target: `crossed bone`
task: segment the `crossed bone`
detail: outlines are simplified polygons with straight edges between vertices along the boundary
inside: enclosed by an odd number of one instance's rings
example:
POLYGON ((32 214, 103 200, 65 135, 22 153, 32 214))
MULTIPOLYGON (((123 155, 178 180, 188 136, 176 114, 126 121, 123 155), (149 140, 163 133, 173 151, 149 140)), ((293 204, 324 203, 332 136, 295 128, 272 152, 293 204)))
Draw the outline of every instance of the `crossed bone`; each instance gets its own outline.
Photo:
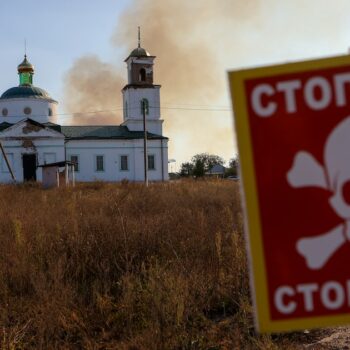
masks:
POLYGON ((290 185, 295 188, 308 187, 318 187, 332 191, 334 195, 328 200, 331 206, 338 216, 345 221, 331 230, 318 236, 300 238, 296 244, 296 248, 299 254, 303 256, 309 269, 321 269, 333 255, 345 242, 350 241, 350 199, 344 198, 344 187, 350 180, 350 117, 347 117, 338 124, 331 132, 326 141, 324 149, 324 168, 310 153, 303 151, 298 152, 295 156, 293 165, 287 174, 287 180, 290 185))

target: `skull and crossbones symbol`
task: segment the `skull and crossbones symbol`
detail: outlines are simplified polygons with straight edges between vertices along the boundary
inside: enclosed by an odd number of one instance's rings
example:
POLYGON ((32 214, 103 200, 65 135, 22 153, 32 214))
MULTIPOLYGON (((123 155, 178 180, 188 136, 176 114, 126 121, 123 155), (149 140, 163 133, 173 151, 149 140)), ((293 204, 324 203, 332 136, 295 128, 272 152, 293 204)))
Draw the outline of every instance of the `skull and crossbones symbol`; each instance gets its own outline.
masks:
POLYGON ((304 257, 308 268, 317 270, 322 268, 334 254, 345 242, 350 241, 350 116, 340 122, 331 132, 326 141, 324 149, 324 167, 309 153, 305 151, 300 151, 295 155, 292 167, 287 174, 287 180, 290 186, 294 188, 309 187, 318 187, 329 190, 333 193, 329 200, 330 205, 338 216, 343 219, 343 222, 329 231, 320 235, 311 237, 304 237, 298 240, 296 244, 296 249, 300 255, 304 257))

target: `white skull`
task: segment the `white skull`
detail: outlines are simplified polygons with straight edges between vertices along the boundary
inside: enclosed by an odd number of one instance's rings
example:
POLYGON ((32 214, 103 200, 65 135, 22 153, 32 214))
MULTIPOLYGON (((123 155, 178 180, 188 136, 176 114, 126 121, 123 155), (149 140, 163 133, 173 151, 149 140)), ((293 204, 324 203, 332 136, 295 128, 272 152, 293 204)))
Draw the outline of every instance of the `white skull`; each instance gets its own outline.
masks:
POLYGON ((328 139, 325 146, 325 163, 329 189, 334 193, 330 199, 330 203, 337 214, 345 220, 350 220, 350 202, 347 202, 344 196, 344 187, 348 182, 350 185, 350 118, 346 118, 333 130, 328 139))
POLYGON ((291 169, 287 174, 287 181, 293 187, 320 187, 332 191, 333 195, 329 200, 332 207, 339 217, 343 219, 344 223, 334 228, 328 232, 315 237, 308 237, 302 238, 297 242, 296 247, 297 251, 306 258, 307 266, 311 269, 318 269, 324 266, 327 261, 340 246, 345 243, 346 239, 350 241, 350 117, 347 117, 336 126, 329 135, 324 148, 324 161, 325 165, 323 168, 312 155, 304 151, 298 152, 295 157, 293 165, 291 169))

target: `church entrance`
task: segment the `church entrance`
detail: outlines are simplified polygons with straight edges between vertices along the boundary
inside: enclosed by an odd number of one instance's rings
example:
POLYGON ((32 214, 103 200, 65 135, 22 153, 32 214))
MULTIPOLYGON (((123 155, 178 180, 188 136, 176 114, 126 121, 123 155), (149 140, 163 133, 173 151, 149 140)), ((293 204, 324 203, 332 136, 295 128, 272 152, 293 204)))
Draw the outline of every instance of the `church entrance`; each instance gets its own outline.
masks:
POLYGON ((36 154, 23 154, 22 158, 23 160, 23 175, 24 181, 36 181, 36 154))

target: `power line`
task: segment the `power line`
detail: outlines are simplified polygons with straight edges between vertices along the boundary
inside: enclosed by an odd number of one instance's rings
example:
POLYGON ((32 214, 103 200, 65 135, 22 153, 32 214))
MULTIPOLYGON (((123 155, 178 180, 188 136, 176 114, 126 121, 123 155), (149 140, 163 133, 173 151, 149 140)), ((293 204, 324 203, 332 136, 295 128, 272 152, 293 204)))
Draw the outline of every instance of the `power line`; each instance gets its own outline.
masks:
MULTIPOLYGON (((171 107, 171 105, 167 106, 166 105, 159 107, 149 106, 150 109, 171 110, 191 111, 195 111, 218 112, 231 112, 231 108, 224 106, 213 106, 213 107, 206 105, 202 105, 204 107, 200 107, 201 105, 186 105, 190 107, 171 107)), ((57 113, 51 117, 77 117, 81 118, 88 114, 111 113, 125 109, 121 106, 117 107, 112 109, 100 110, 88 111, 84 111, 68 113, 57 113)), ((37 118, 44 117, 48 117, 48 115, 28 115, 28 117, 33 117, 37 118)), ((132 110, 139 109, 139 107, 129 107, 128 110, 132 110)), ((6 116, 6 118, 19 117, 14 115, 10 116, 6 116)), ((181 106, 186 106, 185 104, 181 106)))
MULTIPOLYGON (((180 110, 193 111, 211 111, 215 112, 220 111, 225 111, 223 112, 231 111, 231 109, 227 108, 194 108, 176 107, 160 107, 160 109, 180 110)), ((152 107, 155 108, 157 107, 152 107)))

